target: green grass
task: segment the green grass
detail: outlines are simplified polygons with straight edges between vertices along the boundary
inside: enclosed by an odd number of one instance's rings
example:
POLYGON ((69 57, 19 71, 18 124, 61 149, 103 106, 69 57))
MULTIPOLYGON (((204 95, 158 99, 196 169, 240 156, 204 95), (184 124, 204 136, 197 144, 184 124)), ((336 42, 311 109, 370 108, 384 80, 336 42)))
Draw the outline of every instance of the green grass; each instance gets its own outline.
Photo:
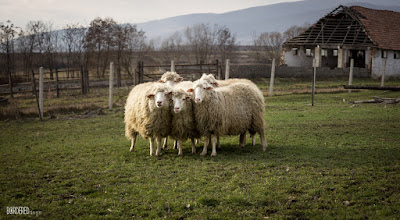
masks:
POLYGON ((58 219, 78 217, 82 219, 95 218, 114 218, 223 219, 260 219, 267 217, 278 219, 284 218, 351 219, 369 218, 376 219, 397 219, 400 215, 400 110, 398 105, 367 104, 351 105, 348 101, 370 99, 374 96, 389 97, 400 97, 400 92, 372 91, 350 93, 316 94, 316 106, 311 107, 309 94, 284 95, 266 98, 266 135, 269 146, 266 152, 262 152, 260 142, 253 148, 248 142, 244 149, 237 148, 238 137, 225 137, 221 139, 222 146, 216 157, 192 155, 189 141, 184 144, 184 157, 177 156, 177 150, 166 149, 161 157, 149 156, 148 142, 139 138, 135 152, 129 152, 129 143, 124 136, 123 112, 121 106, 115 111, 104 110, 105 115, 90 115, 83 118, 76 114, 60 115, 58 119, 47 119, 42 122, 30 119, 1 122, 0 143, 0 218, 15 218, 6 214, 6 206, 28 206, 30 210, 41 211, 39 218, 58 219))

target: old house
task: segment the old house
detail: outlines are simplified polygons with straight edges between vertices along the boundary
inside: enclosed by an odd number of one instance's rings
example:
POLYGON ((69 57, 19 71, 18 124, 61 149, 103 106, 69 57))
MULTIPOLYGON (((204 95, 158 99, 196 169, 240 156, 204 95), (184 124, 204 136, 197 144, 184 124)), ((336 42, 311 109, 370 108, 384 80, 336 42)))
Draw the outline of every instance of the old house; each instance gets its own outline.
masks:
POLYGON ((320 67, 341 68, 349 67, 351 59, 354 59, 354 67, 367 68, 369 74, 373 77, 381 77, 383 70, 386 76, 391 76, 400 77, 400 13, 387 10, 378 10, 357 6, 346 7, 340 6, 331 12, 298 36, 291 39, 284 43, 284 54, 285 64, 291 67, 312 67, 313 59, 316 58, 316 65, 320 67))

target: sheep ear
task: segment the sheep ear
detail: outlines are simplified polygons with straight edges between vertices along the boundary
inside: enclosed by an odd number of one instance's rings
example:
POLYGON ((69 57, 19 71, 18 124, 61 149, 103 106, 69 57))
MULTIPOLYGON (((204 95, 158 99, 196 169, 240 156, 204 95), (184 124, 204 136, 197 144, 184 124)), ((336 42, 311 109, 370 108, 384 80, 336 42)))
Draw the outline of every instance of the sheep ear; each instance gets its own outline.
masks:
POLYGON ((212 88, 214 87, 209 86, 205 89, 210 90, 214 89, 212 88))
POLYGON ((164 83, 164 81, 160 80, 156 81, 159 83, 164 83))
POLYGON ((191 99, 191 97, 190 96, 186 96, 186 101, 192 100, 191 99))
POLYGON ((154 94, 150 94, 146 96, 148 97, 147 98, 151 99, 151 98, 155 96, 154 94))
POLYGON ((191 92, 195 91, 191 88, 187 90, 187 92, 191 92))
POLYGON ((180 77, 178 78, 178 82, 182 81, 183 79, 184 78, 180 77))
POLYGON ((215 83, 212 83, 214 87, 219 87, 219 84, 217 82, 213 82, 215 83))

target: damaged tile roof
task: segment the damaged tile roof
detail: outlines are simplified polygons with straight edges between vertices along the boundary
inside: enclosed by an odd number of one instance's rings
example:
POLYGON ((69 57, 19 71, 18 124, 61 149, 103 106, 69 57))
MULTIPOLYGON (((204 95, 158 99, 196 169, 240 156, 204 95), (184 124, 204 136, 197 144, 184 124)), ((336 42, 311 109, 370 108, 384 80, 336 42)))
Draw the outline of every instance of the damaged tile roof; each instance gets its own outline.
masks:
POLYGON ((392 11, 371 9, 359 6, 355 6, 347 7, 341 5, 325 16, 321 18, 318 22, 313 25, 300 35, 289 40, 284 43, 284 46, 315 46, 319 45, 329 48, 334 48, 339 46, 343 48, 359 48, 376 47, 382 49, 400 50, 400 13, 392 11))
POLYGON ((379 10, 371 9, 359 6, 352 6, 351 8, 355 10, 364 16, 359 19, 361 22, 369 36, 378 48, 385 49, 400 50, 400 13, 392 11, 386 10, 379 10))

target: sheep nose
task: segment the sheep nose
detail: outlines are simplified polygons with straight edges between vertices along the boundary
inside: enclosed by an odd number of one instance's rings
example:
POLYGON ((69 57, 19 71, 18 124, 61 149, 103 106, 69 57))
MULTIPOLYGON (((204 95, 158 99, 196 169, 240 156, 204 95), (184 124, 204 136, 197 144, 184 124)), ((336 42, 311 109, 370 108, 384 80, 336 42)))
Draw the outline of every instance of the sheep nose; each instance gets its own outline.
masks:
POLYGON ((162 101, 157 101, 157 104, 160 105, 162 104, 162 101))
POLYGON ((196 103, 200 102, 200 98, 196 98, 195 101, 196 103))

